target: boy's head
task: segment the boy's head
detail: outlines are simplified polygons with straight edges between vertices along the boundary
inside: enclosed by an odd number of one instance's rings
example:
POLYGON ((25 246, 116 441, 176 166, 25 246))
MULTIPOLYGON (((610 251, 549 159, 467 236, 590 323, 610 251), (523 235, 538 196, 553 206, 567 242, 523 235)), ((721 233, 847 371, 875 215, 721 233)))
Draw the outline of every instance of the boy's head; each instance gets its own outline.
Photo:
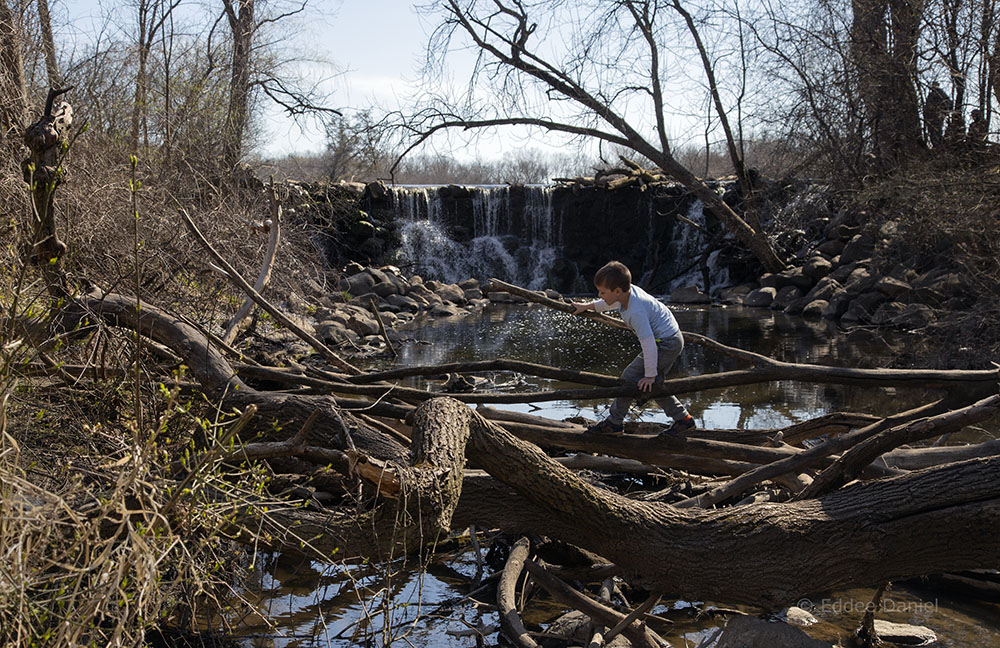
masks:
POLYGON ((599 269, 594 276, 594 283, 596 288, 604 287, 609 289, 626 291, 630 289, 631 281, 631 274, 628 268, 622 263, 618 261, 611 261, 599 269))
POLYGON ((600 268, 594 276, 594 282, 600 297, 609 303, 620 300, 623 296, 629 292, 631 283, 631 273, 625 265, 617 261, 612 261, 600 268))

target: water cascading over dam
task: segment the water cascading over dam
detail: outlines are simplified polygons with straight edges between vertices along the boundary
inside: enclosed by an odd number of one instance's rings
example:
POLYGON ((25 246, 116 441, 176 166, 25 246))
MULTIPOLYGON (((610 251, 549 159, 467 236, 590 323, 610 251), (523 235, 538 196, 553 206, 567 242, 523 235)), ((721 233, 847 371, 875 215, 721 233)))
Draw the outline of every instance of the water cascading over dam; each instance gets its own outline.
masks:
POLYGON ((707 250, 709 225, 699 201, 681 190, 650 192, 540 185, 447 186, 401 186, 389 188, 381 205, 371 207, 379 211, 383 220, 390 221, 400 243, 388 261, 423 277, 453 282, 472 277, 481 280, 494 277, 533 289, 552 287, 562 292, 592 292, 592 273, 608 260, 619 259, 628 265, 640 283, 662 295, 681 285, 704 285, 704 268, 708 269, 712 289, 727 282, 725 271, 715 262, 717 254, 707 250), (699 225, 693 228, 685 219, 699 225))

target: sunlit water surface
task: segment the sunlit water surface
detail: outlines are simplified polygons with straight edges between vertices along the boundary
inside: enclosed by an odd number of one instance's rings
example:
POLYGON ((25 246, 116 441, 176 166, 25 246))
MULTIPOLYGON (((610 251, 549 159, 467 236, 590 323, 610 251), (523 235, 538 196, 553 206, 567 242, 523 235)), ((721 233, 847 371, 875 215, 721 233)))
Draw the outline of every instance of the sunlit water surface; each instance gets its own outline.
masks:
MULTIPOLYGON (((433 560, 422 572, 396 562, 377 565, 330 566, 274 556, 260 568, 261 582, 255 595, 261 618, 242 620, 246 646, 302 647, 372 645, 424 646, 442 648, 476 646, 474 638, 455 635, 471 626, 498 624, 497 615, 465 596, 477 566, 469 544, 461 544, 433 560)), ((375 360, 371 367, 409 366, 502 358, 523 360, 557 367, 616 375, 640 350, 632 333, 539 307, 495 305, 477 315, 449 320, 422 320, 406 329, 414 340, 401 346, 397 360, 375 360)), ((673 308, 682 329, 703 334, 724 343, 784 361, 846 366, 881 367, 898 351, 915 346, 916 337, 851 334, 850 339, 827 322, 803 320, 760 309, 705 307, 673 308)), ((699 392, 680 397, 703 428, 777 428, 837 410, 886 414, 926 402, 933 394, 899 390, 780 382, 699 392)), ((899 587, 886 594, 886 610, 877 616, 885 620, 926 625, 936 631, 943 646, 1000 648, 1000 604, 975 601, 959 593, 927 588, 899 587)), ((821 620, 809 633, 819 638, 846 642, 871 598, 871 589, 823 594, 802 602, 821 620)), ((705 602, 667 602, 653 611, 676 622, 667 638, 676 646, 699 647, 725 620, 697 616, 705 602)), ((678 377, 747 367, 745 363, 689 343, 672 373, 678 377)), ((581 415, 596 420, 606 415, 607 401, 560 402, 494 406, 556 418, 581 415)), ((488 376, 501 385, 515 381, 522 391, 579 387, 549 380, 501 372, 488 376)), ((543 625, 559 614, 559 606, 537 604, 526 609, 526 619, 543 625)), ((632 411, 632 419, 667 423, 664 414, 652 403, 632 411)), ((977 428, 963 433, 961 441, 977 442, 996 437, 995 428, 977 428)), ((413 379, 410 384, 435 387, 437 379, 413 379)), ((487 636, 486 645, 496 645, 496 632, 487 636)))

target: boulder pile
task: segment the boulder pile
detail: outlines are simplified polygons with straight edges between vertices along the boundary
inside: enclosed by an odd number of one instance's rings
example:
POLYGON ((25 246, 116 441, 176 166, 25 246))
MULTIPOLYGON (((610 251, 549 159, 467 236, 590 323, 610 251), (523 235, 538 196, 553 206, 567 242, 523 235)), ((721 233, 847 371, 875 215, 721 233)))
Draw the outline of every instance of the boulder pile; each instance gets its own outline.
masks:
MULTIPOLYGON (((850 217, 841 214, 828 222, 821 237, 803 249, 789 268, 782 272, 763 274, 757 284, 731 287, 721 291, 720 299, 723 303, 773 309, 814 318, 824 318, 849 326, 859 325, 888 326, 909 330, 921 329, 934 323, 936 309, 959 310, 968 308, 973 297, 961 274, 942 263, 921 271, 916 270, 925 260, 915 260, 910 264, 897 263, 886 269, 881 252, 893 244, 894 223, 888 222, 874 233, 850 222, 850 217)), ((688 288, 670 295, 674 303, 695 303, 688 288)), ((697 299, 705 296, 698 290, 697 299)))

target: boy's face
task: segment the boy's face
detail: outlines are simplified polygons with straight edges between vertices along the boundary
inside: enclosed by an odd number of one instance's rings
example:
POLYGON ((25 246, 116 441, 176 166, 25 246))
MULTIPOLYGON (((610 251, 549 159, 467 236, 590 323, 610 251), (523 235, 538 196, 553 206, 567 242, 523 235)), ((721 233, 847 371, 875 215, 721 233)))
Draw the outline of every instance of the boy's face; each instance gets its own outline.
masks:
POLYGON ((596 286, 599 298, 604 300, 608 305, 622 302, 628 291, 620 288, 615 288, 613 289, 601 284, 597 284, 596 286))

